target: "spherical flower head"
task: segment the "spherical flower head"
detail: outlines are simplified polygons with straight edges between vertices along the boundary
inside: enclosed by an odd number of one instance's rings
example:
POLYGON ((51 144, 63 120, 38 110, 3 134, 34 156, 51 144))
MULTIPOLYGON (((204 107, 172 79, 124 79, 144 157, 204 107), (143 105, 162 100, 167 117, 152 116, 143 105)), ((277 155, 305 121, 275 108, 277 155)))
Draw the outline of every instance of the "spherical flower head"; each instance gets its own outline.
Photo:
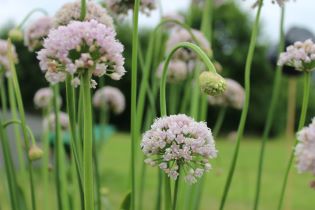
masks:
POLYGON ((305 127, 297 133, 298 144, 296 145, 295 150, 295 154, 297 161, 296 166, 299 173, 311 172, 314 176, 315 174, 315 123, 315 118, 313 118, 312 122, 309 126, 305 127))
POLYGON ((224 78, 218 74, 210 71, 205 71, 201 73, 199 77, 199 81, 200 87, 202 92, 208 95, 215 96, 221 95, 226 89, 226 82, 224 78))
POLYGON ((34 103, 36 107, 41 108, 46 108, 50 106, 52 102, 54 95, 52 90, 50 89, 52 88, 41 88, 35 93, 34 98, 34 103))
POLYGON ((23 40, 23 31, 22 33, 21 29, 18 28, 14 28, 10 30, 8 35, 10 39, 14 42, 19 42, 23 40))
POLYGON ((281 66, 285 65, 293 67, 297 70, 300 71, 304 71, 308 72, 314 70, 315 66, 315 46, 314 42, 310 39, 308 39, 303 42, 298 41, 291 45, 286 48, 286 52, 281 53, 278 61, 278 65, 281 66))
MULTIPOLYGON (((171 33, 167 41, 166 46, 166 51, 169 52, 178 44, 182 42, 189 42, 194 43, 201 47, 201 49, 205 51, 208 55, 209 55, 213 54, 211 49, 210 44, 207 39, 203 34, 203 33, 197 30, 192 30, 193 38, 192 35, 186 29, 182 28, 175 28, 171 33)), ((192 60, 196 60, 197 56, 196 53, 189 49, 184 48, 177 50, 174 55, 174 58, 182 60, 188 62, 192 60)))
POLYGON ((152 166, 157 166, 163 170, 170 177, 175 180, 178 178, 180 171, 184 173, 186 182, 191 183, 195 183, 203 174, 211 169, 211 165, 208 160, 217 157, 217 151, 215 147, 215 143, 210 129, 207 126, 205 122, 196 122, 190 117, 183 114, 173 115, 159 118, 155 120, 150 130, 144 133, 141 144, 141 148, 147 158, 144 162, 152 166))
MULTIPOLYGON (((75 86, 79 85, 81 83, 77 80, 88 70, 93 75, 99 77, 106 75, 115 80, 119 80, 125 74, 124 63, 124 57, 122 56, 123 48, 122 44, 116 39, 116 33, 113 28, 105 26, 104 24, 99 23, 95 20, 85 22, 74 21, 66 26, 61 26, 56 29, 51 30, 48 36, 44 41, 43 48, 38 53, 37 57, 40 61, 40 66, 43 71, 46 72, 46 79, 52 84, 64 81, 67 74, 73 75, 76 79, 75 86)), ((91 80, 91 84, 96 83, 91 80)))
MULTIPOLYGON (((8 78, 11 74, 10 69, 10 63, 8 58, 9 46, 7 41, 5 40, 0 39, 0 73, 2 73, 2 71, 5 71, 5 74, 8 78)), ((18 60, 17 58, 17 54, 14 45, 10 45, 13 47, 11 48, 12 52, 11 53, 15 64, 18 60)))
POLYGON ((116 114, 118 114, 122 113, 125 109, 125 98, 122 92, 117 88, 109 86, 104 86, 106 87, 101 88, 95 92, 94 96, 93 97, 93 105, 98 108, 104 108, 112 111, 116 114))
POLYGON ((33 161, 37 160, 41 158, 42 158, 42 157, 44 153, 42 149, 41 149, 36 145, 32 145, 30 149, 29 148, 29 152, 28 155, 30 160, 33 161))
POLYGON ((24 42, 30 51, 33 51, 41 47, 43 43, 43 39, 47 36, 50 30, 53 26, 53 20, 51 17, 45 16, 38 19, 29 26, 28 27, 25 32, 24 38, 24 42))
MULTIPOLYGON (((47 128, 52 131, 55 131, 56 119, 56 115, 53 113, 51 113, 44 121, 44 128, 47 128)), ((65 131, 69 129, 69 119, 68 114, 63 112, 59 112, 59 117, 61 128, 64 132, 65 131)))
POLYGON ((234 80, 226 78, 225 80, 226 82, 226 89, 223 93, 222 95, 214 96, 208 96, 208 101, 210 105, 221 106, 229 106, 236 109, 242 109, 244 103, 245 97, 245 93, 244 89, 239 83, 234 80))
MULTIPOLYGON (((170 83, 177 83, 183 81, 187 78, 189 71, 188 73, 188 68, 186 63, 180 60, 171 60, 168 67, 167 74, 167 81, 170 83)), ((160 64, 157 71, 157 77, 160 78, 162 77, 163 72, 164 62, 160 64)))
MULTIPOLYGON (((81 10, 81 2, 79 1, 74 1, 76 2, 72 2, 64 4, 57 12, 54 18, 54 24, 56 27, 62 25, 67 25, 72 21, 76 20, 78 21, 80 20, 81 10)), ((86 7, 87 11, 86 12, 85 21, 96 20, 96 21, 105 25, 109 27, 113 27, 113 20, 111 16, 108 13, 106 9, 97 4, 92 1, 88 1, 86 7)))
MULTIPOLYGON (((104 2, 107 8, 114 14, 118 16, 123 16, 127 15, 130 10, 133 10, 135 1, 133 0, 105 0, 104 2)), ((156 1, 154 0, 141 0, 140 3, 140 11, 144 14, 148 16, 150 15, 150 12, 156 8, 156 1)))

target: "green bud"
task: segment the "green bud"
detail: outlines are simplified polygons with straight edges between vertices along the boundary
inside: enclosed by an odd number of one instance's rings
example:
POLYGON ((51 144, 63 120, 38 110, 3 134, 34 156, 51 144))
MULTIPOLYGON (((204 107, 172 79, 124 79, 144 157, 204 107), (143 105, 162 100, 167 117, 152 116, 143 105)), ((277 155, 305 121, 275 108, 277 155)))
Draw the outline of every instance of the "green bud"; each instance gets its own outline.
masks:
POLYGON ((43 153, 44 153, 42 149, 41 149, 36 145, 32 145, 29 151, 29 157, 31 161, 32 159, 32 161, 40 159, 43 155, 43 153))
POLYGON ((9 33, 9 38, 14 42, 19 42, 23 40, 23 33, 20 29, 16 28, 14 28, 10 30, 9 33))
POLYGON ((208 95, 215 96, 221 95, 226 89, 226 83, 224 78, 218 74, 213 72, 207 71, 203 72, 202 72, 199 77, 199 80, 201 91, 208 95))

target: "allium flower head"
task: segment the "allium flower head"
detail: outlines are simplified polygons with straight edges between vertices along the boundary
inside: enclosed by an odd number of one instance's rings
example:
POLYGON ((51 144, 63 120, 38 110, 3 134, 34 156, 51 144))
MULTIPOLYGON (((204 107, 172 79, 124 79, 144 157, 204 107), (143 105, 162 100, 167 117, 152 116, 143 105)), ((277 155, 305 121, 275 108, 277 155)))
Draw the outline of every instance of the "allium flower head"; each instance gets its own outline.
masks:
MULTIPOLYGON (((80 20, 81 6, 81 2, 79 1, 74 1, 76 2, 72 2, 64 4, 57 12, 54 18, 54 25, 57 26, 63 25, 67 25, 72 21, 76 20, 78 21, 80 20)), ((96 20, 96 21, 105 25, 108 27, 113 27, 113 20, 111 16, 108 13, 106 9, 97 4, 92 1, 88 1, 86 7, 87 10, 86 13, 85 21, 96 20)))
POLYGON ((315 46, 314 42, 310 39, 308 39, 303 42, 298 41, 291 45, 286 48, 286 52, 281 53, 278 61, 278 65, 281 66, 285 65, 294 67, 296 70, 303 71, 310 71, 314 70, 315 66, 315 46))
POLYGON ((141 144, 142 150, 147 158, 145 162, 150 165, 159 167, 170 177, 175 180, 178 178, 180 171, 184 173, 186 182, 191 183, 195 183, 203 174, 211 169, 211 165, 208 160, 217 157, 217 151, 215 147, 215 143, 210 129, 207 126, 205 122, 196 122, 190 117, 183 114, 178 115, 173 115, 160 118, 155 120, 150 130, 144 133, 141 144))
MULTIPOLYGON (((105 2, 104 2, 108 9, 113 13, 117 15, 124 15, 128 14, 129 10, 132 10, 134 7, 135 0, 105 0, 105 2)), ((145 14, 147 15, 151 14, 149 13, 156 8, 156 1, 154 0, 141 0, 140 5, 140 11, 145 14)))
MULTIPOLYGON (((168 67, 167 74, 167 81, 170 83, 175 83, 183 81, 187 78, 189 71, 188 73, 188 68, 186 63, 180 60, 171 60, 168 67)), ((163 72, 164 62, 160 64, 157 71, 157 75, 160 79, 162 76, 163 72)))
POLYGON ((29 150, 28 157, 29 155, 30 160, 34 161, 40 159, 43 155, 44 153, 42 149, 41 149, 36 145, 32 145, 29 150))
POLYGON ((32 51, 37 49, 42 46, 43 42, 43 40, 48 34, 50 30, 53 26, 53 21, 51 17, 45 16, 43 17, 42 17, 37 20, 28 27, 25 32, 24 42, 27 47, 28 45, 29 50, 32 51))
POLYGON ((302 173, 307 172, 309 172, 315 175, 315 123, 315 118, 313 118, 312 122, 309 126, 304 128, 300 131, 297 134, 297 138, 299 142, 296 146, 295 150, 295 154, 297 161, 296 167, 297 167, 298 172, 302 173))
MULTIPOLYGON (((181 42, 191 42, 196 44, 199 46, 209 55, 211 54, 211 49, 210 44, 207 39, 200 31, 196 30, 192 30, 193 38, 191 35, 186 29, 182 28, 175 28, 171 33, 168 39, 166 44, 167 50, 167 52, 170 52, 175 46, 181 42), (194 41, 196 40, 197 42, 194 41)), ((194 60, 198 57, 197 56, 194 52, 189 49, 184 48, 176 51, 174 58, 178 59, 189 62, 188 61, 194 60)))
MULTIPOLYGON (((7 41, 5 40, 0 39, 0 74, 3 69, 5 71, 5 76, 10 76, 10 63, 8 58, 9 46, 7 41)), ((17 55, 15 49, 15 48, 12 44, 12 56, 14 60, 15 64, 17 61, 17 55)))
POLYGON ((125 98, 122 92, 117 88, 109 86, 106 86, 96 91, 93 97, 93 105, 98 108, 103 108, 108 109, 112 111, 116 114, 119 114, 123 112, 125 108, 125 98))
POLYGON ((216 96, 208 96, 208 101, 210 105, 223 106, 230 106, 236 109, 242 109, 244 102, 245 97, 245 93, 243 87, 237 82, 235 80, 229 79, 226 78, 226 89, 223 93, 222 95, 216 96))
POLYGON ((51 88, 41 88, 35 93, 34 98, 34 103, 36 107, 41 108, 45 108, 49 106, 52 102, 54 96, 52 91, 51 88))
MULTIPOLYGON (((86 22, 73 21, 68 26, 61 26, 56 29, 51 30, 48 36, 44 41, 44 48, 39 51, 37 57, 40 61, 40 66, 43 71, 46 72, 46 79, 51 83, 56 83, 64 81, 68 73, 75 77, 72 84, 76 86, 80 84, 79 77, 86 71, 91 71, 94 76, 100 77, 104 75, 109 75, 113 80, 118 80, 125 74, 124 63, 124 59, 122 55, 123 47, 121 43, 115 38, 116 34, 113 28, 104 25, 93 20, 86 22)), ((95 86, 96 82, 91 80, 91 86, 95 86)))
POLYGON ((226 89, 226 82, 224 78, 218 74, 213 72, 207 71, 205 71, 201 73, 199 77, 199 81, 200 87, 202 92, 208 95, 215 96, 221 95, 226 89))
MULTIPOLYGON (((49 129, 49 130, 53 131, 55 130, 56 116, 54 113, 52 113, 45 119, 44 120, 44 127, 49 129)), ((63 112, 59 112, 59 117, 60 121, 61 129, 65 131, 69 129, 69 119, 68 114, 63 112)))

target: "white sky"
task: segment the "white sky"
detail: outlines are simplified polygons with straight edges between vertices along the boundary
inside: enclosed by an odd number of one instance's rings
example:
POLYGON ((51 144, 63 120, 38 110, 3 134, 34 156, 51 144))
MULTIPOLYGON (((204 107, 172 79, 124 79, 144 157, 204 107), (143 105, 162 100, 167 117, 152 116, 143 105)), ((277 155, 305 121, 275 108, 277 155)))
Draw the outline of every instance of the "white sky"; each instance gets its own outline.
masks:
MULTIPOLYGON (((71 0, 0 0, 0 25, 1 25, 10 19, 19 22, 32 8, 39 7, 46 9, 49 13, 51 15, 65 3, 71 0)), ((286 4, 286 21, 285 26, 288 28, 293 25, 304 26, 308 28, 314 32, 315 30, 315 0, 298 0, 292 1, 286 4)), ((262 23, 264 27, 264 36, 271 41, 276 41, 278 36, 278 29, 280 9, 276 4, 272 4, 270 0, 263 0, 265 1, 262 13, 262 23)), ((190 0, 161 0, 164 13, 183 9, 188 7, 190 0)), ((148 18, 144 16, 140 16, 140 25, 153 25, 157 23, 159 19, 159 13, 156 11, 148 18)), ((256 10, 251 9, 251 6, 254 0, 237 0, 240 5, 241 5, 242 9, 250 13, 254 17, 256 10)))

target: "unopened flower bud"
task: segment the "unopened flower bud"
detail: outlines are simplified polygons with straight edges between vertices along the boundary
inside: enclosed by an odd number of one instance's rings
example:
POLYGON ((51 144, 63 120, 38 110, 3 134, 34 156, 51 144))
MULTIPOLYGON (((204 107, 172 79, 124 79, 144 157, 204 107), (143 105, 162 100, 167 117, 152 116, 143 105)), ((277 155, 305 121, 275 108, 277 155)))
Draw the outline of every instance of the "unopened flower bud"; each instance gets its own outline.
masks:
POLYGON ((208 71, 207 71, 200 73, 199 79, 201 90, 208 95, 216 96, 222 94, 226 89, 226 83, 223 77, 216 73, 208 71))
POLYGON ((40 159, 43 155, 43 150, 38 147, 37 145, 32 145, 29 151, 29 157, 31 161, 32 159, 32 161, 40 159))
POLYGON ((9 38, 14 42, 19 42, 23 40, 23 33, 20 29, 16 28, 14 28, 10 30, 9 33, 9 38))

